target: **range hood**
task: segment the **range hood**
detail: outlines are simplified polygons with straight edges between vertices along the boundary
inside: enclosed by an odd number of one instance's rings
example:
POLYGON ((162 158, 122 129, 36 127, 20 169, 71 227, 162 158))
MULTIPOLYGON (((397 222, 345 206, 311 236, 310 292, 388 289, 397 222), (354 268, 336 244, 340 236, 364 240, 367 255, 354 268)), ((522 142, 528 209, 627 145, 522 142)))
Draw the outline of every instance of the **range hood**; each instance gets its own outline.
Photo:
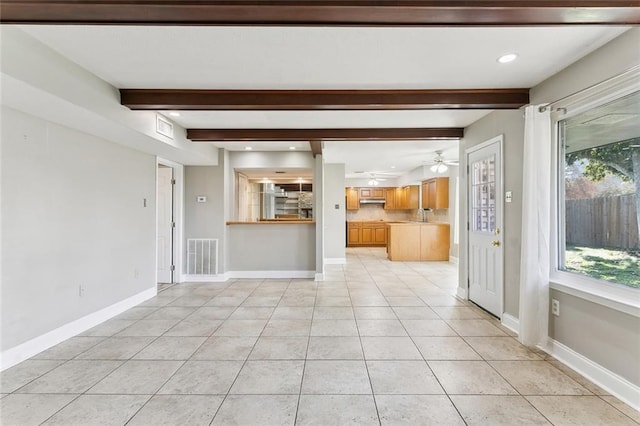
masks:
POLYGON ((368 199, 362 199, 360 200, 360 204, 385 204, 385 200, 384 198, 378 199, 370 198, 366 198, 368 199))

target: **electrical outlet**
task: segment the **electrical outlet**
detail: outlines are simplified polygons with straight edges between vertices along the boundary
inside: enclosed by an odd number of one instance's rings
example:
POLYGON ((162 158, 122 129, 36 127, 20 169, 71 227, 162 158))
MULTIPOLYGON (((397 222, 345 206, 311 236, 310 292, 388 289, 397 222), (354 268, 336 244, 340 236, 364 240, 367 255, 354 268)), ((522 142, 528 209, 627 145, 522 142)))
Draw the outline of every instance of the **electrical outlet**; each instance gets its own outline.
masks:
POLYGON ((558 300, 554 299, 552 299, 551 304, 551 310, 553 315, 558 316, 560 315, 560 303, 558 300))
POLYGON ((83 297, 85 292, 85 286, 82 284, 79 285, 79 290, 78 290, 80 298, 81 297, 83 297))

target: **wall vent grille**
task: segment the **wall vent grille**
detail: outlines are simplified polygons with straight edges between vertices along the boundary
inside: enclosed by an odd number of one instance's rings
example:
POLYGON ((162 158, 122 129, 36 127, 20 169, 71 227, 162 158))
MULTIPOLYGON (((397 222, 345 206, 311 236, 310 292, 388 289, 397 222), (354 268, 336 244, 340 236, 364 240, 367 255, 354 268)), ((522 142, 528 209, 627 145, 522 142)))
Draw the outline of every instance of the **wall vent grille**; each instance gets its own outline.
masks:
POLYGON ((218 275, 218 239, 187 239, 187 275, 218 275))

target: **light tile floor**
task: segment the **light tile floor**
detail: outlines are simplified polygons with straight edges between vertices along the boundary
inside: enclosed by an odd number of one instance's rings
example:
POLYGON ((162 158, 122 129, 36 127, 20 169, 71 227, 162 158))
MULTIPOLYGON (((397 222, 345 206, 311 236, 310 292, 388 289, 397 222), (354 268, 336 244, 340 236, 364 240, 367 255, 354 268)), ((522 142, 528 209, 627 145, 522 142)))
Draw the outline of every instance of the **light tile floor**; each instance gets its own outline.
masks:
POLYGON ((456 266, 444 262, 406 263, 386 261, 384 249, 348 249, 348 264, 329 267, 323 283, 306 280, 238 280, 228 283, 184 284, 167 287, 154 298, 78 336, 72 338, 0 374, 0 424, 5 425, 57 424, 62 425, 365 425, 638 425, 640 414, 550 357, 523 347, 499 322, 478 308, 454 297, 457 280, 456 266))

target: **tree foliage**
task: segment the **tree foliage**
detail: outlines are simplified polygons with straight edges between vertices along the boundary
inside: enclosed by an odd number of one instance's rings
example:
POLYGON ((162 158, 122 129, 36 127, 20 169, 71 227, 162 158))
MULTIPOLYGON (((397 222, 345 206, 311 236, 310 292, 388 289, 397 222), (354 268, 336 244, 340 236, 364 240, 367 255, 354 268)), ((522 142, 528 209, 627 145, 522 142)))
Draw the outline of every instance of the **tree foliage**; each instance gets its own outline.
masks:
POLYGON ((625 181, 634 181, 634 171, 632 155, 634 150, 639 150, 640 138, 633 139, 614 143, 608 145, 595 147, 580 151, 573 152, 566 155, 566 159, 568 166, 580 161, 585 166, 584 175, 594 181, 600 181, 610 174, 617 175, 625 181))

